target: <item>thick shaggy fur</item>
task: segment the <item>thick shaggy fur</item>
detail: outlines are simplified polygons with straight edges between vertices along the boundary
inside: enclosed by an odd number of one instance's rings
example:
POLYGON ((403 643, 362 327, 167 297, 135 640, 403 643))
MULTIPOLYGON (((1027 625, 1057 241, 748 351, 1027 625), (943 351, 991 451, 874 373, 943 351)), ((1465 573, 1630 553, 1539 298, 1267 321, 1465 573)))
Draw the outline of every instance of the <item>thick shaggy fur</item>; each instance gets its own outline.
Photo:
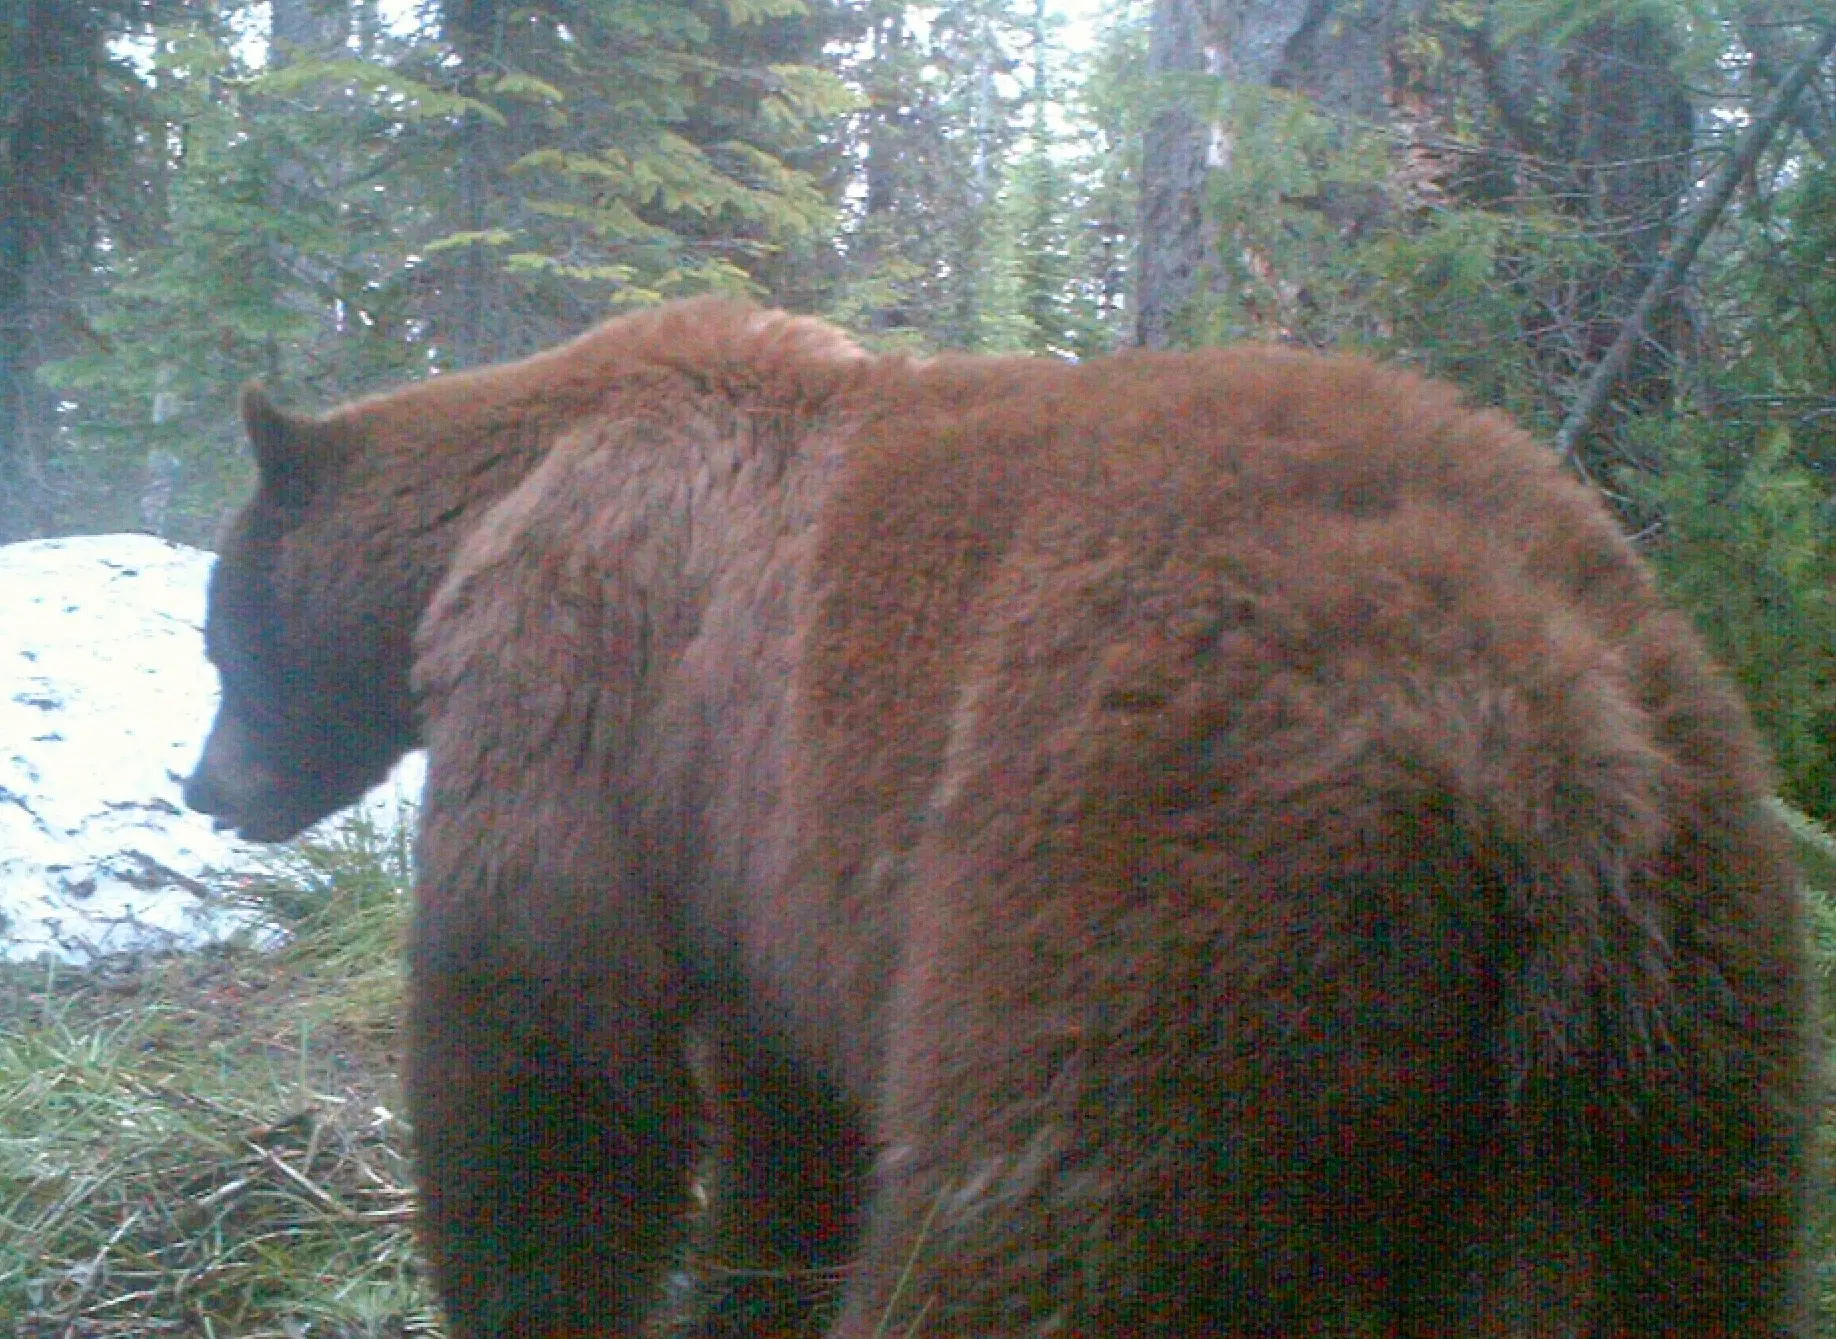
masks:
MULTIPOLYGON (((692 303, 597 329, 568 344, 519 362, 436 379, 350 404, 316 419, 278 411, 257 386, 244 393, 243 415, 259 471, 257 491, 223 535, 211 583, 206 647, 223 680, 221 708, 185 798, 253 840, 283 840, 363 795, 418 738, 410 686, 412 636, 459 540, 565 436, 589 423, 684 395, 684 371, 633 355, 633 337, 655 348, 690 347, 713 305, 692 303)), ((779 321, 768 332, 758 317, 735 315, 736 328, 759 324, 760 348, 774 340, 843 358, 859 355, 840 333, 813 321, 779 321)))
MULTIPOLYGON (((408 1087, 419 1141, 426 1243, 456 1335, 637 1335, 683 1235, 702 1103, 716 1111, 714 1245, 746 1266, 851 1266, 831 1335, 1805 1336, 1805 1143, 1816 1101, 1802 909, 1745 714, 1597 504, 1524 435, 1408 374, 1271 350, 1128 357, 1077 367, 1016 360, 866 360, 821 326, 711 303, 618 321, 505 384, 602 382, 483 519, 452 520, 437 470, 346 464, 344 477, 402 481, 404 522, 370 507, 374 552, 419 556, 350 563, 349 589, 426 560, 413 593, 444 575, 418 635, 417 681, 431 765, 411 963, 408 1087), (416 549, 402 531, 431 516, 442 541, 416 549)), ((257 497, 217 578, 211 640, 227 685, 267 644, 404 661, 315 604, 329 519, 360 504, 348 487, 279 501, 257 497)), ((247 676, 245 733, 311 778, 336 737, 262 728, 306 715, 294 682, 247 676)), ((793 1289, 758 1282, 706 1317, 708 1332, 761 1333, 793 1289)), ((237 792, 206 759, 195 788, 237 792)))

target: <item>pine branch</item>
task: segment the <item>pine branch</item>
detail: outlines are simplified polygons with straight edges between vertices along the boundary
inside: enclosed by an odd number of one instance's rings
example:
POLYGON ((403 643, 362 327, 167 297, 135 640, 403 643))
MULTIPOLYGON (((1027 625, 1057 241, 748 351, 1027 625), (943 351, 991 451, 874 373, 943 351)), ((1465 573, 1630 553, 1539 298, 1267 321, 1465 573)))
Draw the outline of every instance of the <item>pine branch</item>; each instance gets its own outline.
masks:
POLYGON ((1746 130, 1735 151, 1713 175, 1701 200, 1690 214, 1677 243, 1653 275, 1612 345, 1596 366, 1557 433, 1556 447, 1566 461, 1578 467, 1577 444, 1598 416, 1610 392, 1624 372, 1654 310, 1677 285, 1719 219, 1740 180, 1752 171, 1759 157, 1793 109, 1824 59, 1836 48, 1836 23, 1822 28, 1810 48, 1774 92, 1769 103, 1746 130))

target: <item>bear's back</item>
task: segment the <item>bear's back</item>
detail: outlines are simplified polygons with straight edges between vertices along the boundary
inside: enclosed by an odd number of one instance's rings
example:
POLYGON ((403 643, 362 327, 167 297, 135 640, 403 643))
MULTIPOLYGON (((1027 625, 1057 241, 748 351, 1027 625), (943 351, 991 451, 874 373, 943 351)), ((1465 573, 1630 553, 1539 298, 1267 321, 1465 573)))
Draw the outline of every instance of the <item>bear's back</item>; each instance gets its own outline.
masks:
MULTIPOLYGON (((1068 601, 1147 604, 1139 621, 1169 627, 1215 622, 1223 602, 1274 596, 1308 632, 1313 654, 1332 644, 1348 586, 1382 584, 1363 564, 1387 566, 1404 586, 1484 584, 1473 605, 1512 589, 1625 653, 1635 695, 1657 716, 1711 720, 1736 790, 1763 785, 1764 767, 1732 695, 1711 672, 1691 630, 1663 607, 1648 574, 1597 498, 1563 471, 1551 452, 1501 415, 1463 408, 1453 388, 1362 360, 1255 347, 1185 354, 1133 353, 1076 366, 1026 359, 887 360, 841 395, 847 457, 819 523, 812 580, 818 613, 796 672, 811 766, 803 779, 837 846, 828 859, 837 872, 873 862, 866 834, 895 814, 905 836, 941 775, 953 715, 995 651, 989 638, 1013 639, 1038 591, 1057 584, 1068 601)), ((1129 619, 1112 613, 1094 625, 1109 645, 1084 644, 1068 617, 1028 640, 1025 654, 1092 668, 1126 636, 1129 619)), ((1429 648, 1456 674, 1456 647, 1429 648)), ((1376 621, 1397 620, 1400 607, 1373 611, 1376 621)), ((1086 675, 1066 691, 1088 691, 1096 678, 1086 675)))

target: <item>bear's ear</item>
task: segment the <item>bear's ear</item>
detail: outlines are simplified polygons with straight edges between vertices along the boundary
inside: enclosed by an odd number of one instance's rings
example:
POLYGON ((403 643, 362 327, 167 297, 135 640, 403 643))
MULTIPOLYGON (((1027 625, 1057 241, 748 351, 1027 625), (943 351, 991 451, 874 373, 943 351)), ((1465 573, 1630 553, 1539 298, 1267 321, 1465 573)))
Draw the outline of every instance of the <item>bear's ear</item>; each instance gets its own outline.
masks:
POLYGON ((302 505, 309 499, 319 465, 320 445, 315 421, 289 414, 276 406, 260 383, 248 382, 241 392, 241 411, 251 448, 262 480, 285 505, 302 505))

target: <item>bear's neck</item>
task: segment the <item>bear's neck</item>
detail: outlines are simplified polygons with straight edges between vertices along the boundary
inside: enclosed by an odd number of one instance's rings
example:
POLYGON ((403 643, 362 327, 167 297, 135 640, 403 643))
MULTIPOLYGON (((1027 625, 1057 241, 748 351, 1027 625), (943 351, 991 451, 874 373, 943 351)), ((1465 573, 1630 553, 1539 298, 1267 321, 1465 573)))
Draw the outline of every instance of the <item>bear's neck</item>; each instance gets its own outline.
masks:
MULTIPOLYGON (((355 405, 347 411, 350 438, 361 445, 347 465, 340 548, 364 584, 347 627, 356 656, 375 646, 382 662, 369 667, 383 694, 378 709, 408 720, 414 634, 460 547, 496 503, 518 488, 563 437, 590 424, 652 422, 671 438, 680 437, 684 418, 713 419, 755 449, 783 458, 824 404, 867 363, 839 334, 819 324, 780 316, 762 320, 752 309, 719 303, 686 303, 610 323, 570 343, 514 363, 443 376, 355 405), (699 351, 689 367, 684 349, 699 351)), ((801 498, 801 488, 773 492, 801 498)))

